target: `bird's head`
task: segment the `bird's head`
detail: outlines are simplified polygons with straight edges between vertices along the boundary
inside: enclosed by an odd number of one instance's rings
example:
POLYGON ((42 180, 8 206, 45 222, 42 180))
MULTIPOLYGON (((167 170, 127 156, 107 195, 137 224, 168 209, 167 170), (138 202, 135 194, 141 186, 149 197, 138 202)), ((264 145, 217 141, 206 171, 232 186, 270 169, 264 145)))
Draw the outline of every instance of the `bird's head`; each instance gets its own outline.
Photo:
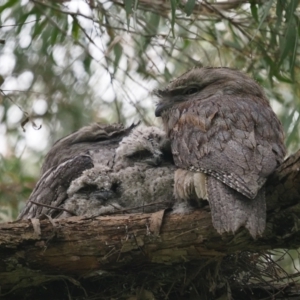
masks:
POLYGON ((174 162, 171 154, 170 141, 166 137, 165 133, 158 128, 154 127, 146 127, 142 128, 135 128, 128 137, 124 138, 116 150, 116 164, 113 168, 118 171, 122 168, 139 164, 146 164, 150 166, 158 166, 162 164, 167 163, 174 162))
POLYGON ((194 68, 172 81, 170 83, 165 89, 153 91, 154 93, 159 99, 155 112, 156 117, 163 117, 168 114, 169 110, 177 106, 183 104, 183 102, 198 101, 202 101, 214 95, 252 95, 267 101, 267 100, 261 87, 252 79, 240 71, 228 68, 194 68))

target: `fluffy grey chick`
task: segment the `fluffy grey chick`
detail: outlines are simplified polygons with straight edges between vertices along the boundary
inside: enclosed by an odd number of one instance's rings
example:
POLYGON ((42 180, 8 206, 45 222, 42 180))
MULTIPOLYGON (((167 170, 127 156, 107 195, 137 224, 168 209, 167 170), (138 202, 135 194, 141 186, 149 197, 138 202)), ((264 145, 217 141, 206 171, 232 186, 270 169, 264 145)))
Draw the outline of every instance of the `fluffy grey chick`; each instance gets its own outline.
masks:
POLYGON ((19 215, 19 219, 36 218, 46 214, 54 218, 62 218, 77 215, 93 216, 116 212, 147 212, 154 211, 171 206, 172 202, 174 167, 169 145, 166 141, 164 132, 154 127, 137 129, 132 126, 125 129, 119 125, 110 125, 106 126, 95 124, 84 128, 58 141, 47 155, 42 170, 42 175, 23 210, 19 215))
POLYGON ((19 214, 18 219, 23 219, 36 218, 46 214, 54 218, 58 217, 62 214, 62 210, 52 208, 63 208, 66 200, 68 198, 67 191, 70 185, 76 178, 80 177, 85 170, 90 169, 97 165, 100 160, 102 165, 111 168, 114 163, 115 150, 119 145, 120 141, 131 132, 136 125, 133 125, 127 128, 120 124, 102 125, 104 124, 93 124, 82 128, 75 132, 57 141, 53 146, 46 156, 41 171, 41 176, 23 209, 19 214))
MULTIPOLYGON (((109 168, 100 164, 88 170, 84 171, 81 176, 72 182, 68 191, 68 198, 65 203, 64 208, 78 215, 95 216, 103 214, 123 212, 133 213, 140 212, 152 212, 173 206, 173 182, 175 167, 173 162, 169 144, 163 131, 154 127, 133 128, 129 136, 123 138, 115 152, 114 166, 109 168)), ((67 217, 71 214, 65 211, 60 217, 67 217)))

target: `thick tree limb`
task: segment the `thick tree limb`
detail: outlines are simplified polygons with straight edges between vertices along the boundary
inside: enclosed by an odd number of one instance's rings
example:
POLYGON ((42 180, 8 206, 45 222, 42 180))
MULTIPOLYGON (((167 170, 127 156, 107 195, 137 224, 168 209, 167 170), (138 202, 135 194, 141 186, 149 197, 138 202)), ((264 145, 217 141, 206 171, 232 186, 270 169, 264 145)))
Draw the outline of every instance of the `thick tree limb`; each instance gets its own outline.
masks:
POLYGON ((229 234, 220 236, 212 226, 210 213, 208 209, 198 210, 186 215, 180 215, 162 211, 150 214, 131 214, 99 217, 95 218, 73 217, 62 220, 36 220, 0 224, 0 281, 2 291, 7 291, 15 287, 36 285, 49 280, 55 275, 66 277, 75 275, 86 276, 95 272, 120 269, 129 266, 133 268, 142 264, 150 264, 157 263, 168 264, 212 258, 220 258, 228 254, 244 250, 256 252, 277 248, 286 248, 290 249, 300 247, 300 228, 299 224, 300 214, 300 151, 284 162, 280 169, 268 180, 267 187, 268 218, 266 231, 262 237, 254 241, 246 230, 241 230, 233 236, 229 234))

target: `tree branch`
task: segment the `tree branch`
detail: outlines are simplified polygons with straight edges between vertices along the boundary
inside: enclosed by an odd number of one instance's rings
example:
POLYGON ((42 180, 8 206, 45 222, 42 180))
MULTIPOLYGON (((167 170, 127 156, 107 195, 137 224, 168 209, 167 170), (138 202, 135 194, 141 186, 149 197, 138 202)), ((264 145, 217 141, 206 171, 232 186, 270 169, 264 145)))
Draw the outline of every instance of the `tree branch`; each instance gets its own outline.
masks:
POLYGON ((142 264, 172 264, 180 262, 195 261, 206 259, 217 259, 229 254, 244 251, 258 252, 278 248, 286 248, 291 249, 300 247, 300 228, 299 224, 300 214, 300 150, 286 160, 277 172, 270 177, 267 183, 267 227, 263 236, 256 240, 252 239, 246 230, 241 229, 235 235, 227 234, 220 236, 212 226, 210 213, 208 208, 195 211, 187 215, 174 214, 162 211, 150 214, 132 214, 95 217, 97 218, 73 217, 66 219, 51 219, 41 220, 33 219, 29 221, 15 222, 0 225, 0 279, 2 291, 6 291, 12 288, 30 286, 46 281, 54 274, 62 276, 86 275, 98 271, 116 270, 126 267, 134 268, 142 264))

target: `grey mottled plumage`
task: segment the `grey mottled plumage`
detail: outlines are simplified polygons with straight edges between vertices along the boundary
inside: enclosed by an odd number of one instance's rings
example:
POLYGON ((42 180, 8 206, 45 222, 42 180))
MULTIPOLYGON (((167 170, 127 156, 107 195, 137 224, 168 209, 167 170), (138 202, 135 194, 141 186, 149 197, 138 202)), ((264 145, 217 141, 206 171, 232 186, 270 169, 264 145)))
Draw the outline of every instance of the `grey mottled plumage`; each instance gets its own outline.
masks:
POLYGON ((149 212, 169 207, 172 203, 174 166, 169 146, 166 141, 164 132, 154 127, 144 128, 134 128, 134 126, 124 129, 120 124, 110 125, 93 124, 85 127, 74 133, 56 142, 47 155, 42 170, 42 175, 20 215, 18 219, 36 218, 46 214, 54 218, 61 218, 76 215, 95 216, 119 211, 126 212, 149 212), (52 207, 61 208, 65 210, 52 209, 52 207), (35 204, 32 201, 40 204, 35 204))
POLYGON ((281 163, 285 155, 284 138, 281 124, 272 110, 262 89, 256 82, 241 72, 227 68, 195 68, 170 83, 166 89, 157 91, 157 95, 160 99, 156 109, 156 116, 161 116, 167 136, 171 139, 171 146, 176 166, 184 170, 177 170, 175 176, 175 194, 179 199, 192 201, 195 197, 208 199, 211 209, 213 223, 218 232, 234 232, 242 226, 246 227, 253 237, 261 235, 265 228, 266 214, 264 190, 263 186, 267 178, 281 163), (205 173, 204 177, 197 178, 198 173, 205 173))

